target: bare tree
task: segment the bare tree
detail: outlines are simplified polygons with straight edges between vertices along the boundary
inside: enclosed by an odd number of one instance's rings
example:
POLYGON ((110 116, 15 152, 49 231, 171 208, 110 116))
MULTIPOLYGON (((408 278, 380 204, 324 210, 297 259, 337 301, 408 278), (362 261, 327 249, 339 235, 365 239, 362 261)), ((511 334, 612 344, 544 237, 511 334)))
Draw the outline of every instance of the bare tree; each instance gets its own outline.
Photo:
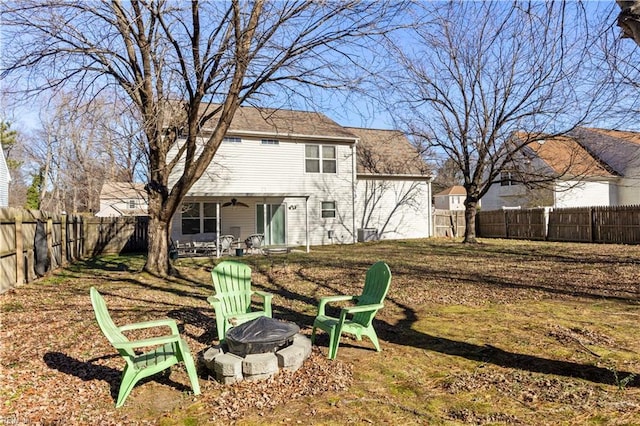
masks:
POLYGON ((99 207, 99 193, 104 182, 110 180, 129 181, 131 173, 124 167, 135 167, 121 148, 131 151, 134 144, 115 139, 116 129, 121 129, 122 118, 113 107, 118 103, 98 97, 87 103, 79 103, 71 93, 64 93, 52 99, 50 112, 40 118, 42 128, 30 137, 30 142, 23 147, 31 161, 28 166, 42 173, 38 201, 40 208, 58 212, 88 212, 97 211, 99 207))
POLYGON ((243 0, 178 2, 169 0, 92 1, 21 0, 10 7, 5 4, 2 19, 6 45, 12 46, 12 52, 4 58, 10 72, 18 76, 29 75, 30 89, 54 88, 67 84, 76 84, 84 95, 108 88, 125 93, 135 108, 144 136, 148 166, 148 185, 150 222, 147 271, 161 275, 169 273, 168 242, 170 222, 186 193, 204 172, 214 156, 239 106, 251 99, 270 96, 282 100, 281 92, 294 97, 305 84, 333 86, 329 79, 343 64, 352 62, 352 50, 367 37, 388 29, 394 14, 402 5, 397 2, 367 2, 348 0, 336 2, 243 0), (169 177, 178 162, 185 164, 174 185, 169 188, 169 177), (214 130, 203 142, 198 141, 199 131, 206 122, 214 130), (180 135, 184 135, 184 143, 177 144, 180 135))
MULTIPOLYGON (((401 40, 392 40, 391 49, 398 62, 398 70, 389 84, 395 89, 399 100, 393 109, 397 121, 416 138, 454 164, 460 172, 467 195, 465 202, 466 242, 475 242, 475 216, 478 202, 492 184, 500 181, 502 171, 512 169, 516 160, 526 155, 531 142, 565 134, 586 121, 601 105, 603 92, 598 83, 598 65, 587 53, 597 31, 589 32, 582 23, 587 22, 582 9, 554 2, 438 2, 425 4, 418 11, 415 29, 401 40), (515 136, 519 130, 528 130, 515 136)), ((518 178, 527 180, 530 185, 556 179, 558 175, 522 175, 518 178)))

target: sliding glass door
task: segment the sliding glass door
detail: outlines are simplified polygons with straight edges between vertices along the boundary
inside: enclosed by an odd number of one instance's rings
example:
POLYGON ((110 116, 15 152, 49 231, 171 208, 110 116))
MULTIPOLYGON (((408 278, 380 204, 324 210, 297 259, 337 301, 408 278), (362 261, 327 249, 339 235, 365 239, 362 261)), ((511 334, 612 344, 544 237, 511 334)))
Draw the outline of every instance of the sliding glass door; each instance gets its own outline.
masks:
POLYGON ((286 245, 286 210, 284 204, 259 204, 256 206, 257 228, 258 233, 264 234, 265 242, 266 245, 286 245))

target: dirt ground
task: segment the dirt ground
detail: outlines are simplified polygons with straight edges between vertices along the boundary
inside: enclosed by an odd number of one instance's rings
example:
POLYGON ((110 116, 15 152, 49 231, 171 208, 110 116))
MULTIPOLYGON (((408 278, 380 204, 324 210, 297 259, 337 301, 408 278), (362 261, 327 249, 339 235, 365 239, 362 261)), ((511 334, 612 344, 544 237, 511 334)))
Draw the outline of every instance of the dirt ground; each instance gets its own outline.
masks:
POLYGON ((391 290, 374 323, 383 349, 378 354, 369 341, 343 337, 336 361, 326 360, 328 338, 321 334, 309 360, 295 373, 282 372, 267 381, 224 385, 217 382, 199 361, 202 395, 194 396, 182 365, 137 384, 121 410, 114 407, 124 361, 104 338, 96 324, 88 294, 92 285, 101 291, 117 324, 167 317, 175 318, 196 359, 217 340, 213 309, 205 300, 213 291, 209 274, 217 259, 179 259, 176 263, 178 277, 162 280, 141 272, 144 260, 142 256, 107 256, 76 263, 43 279, 0 295, 1 328, 0 337, 1 397, 0 424, 446 424, 640 424, 640 340, 637 333, 640 316, 640 247, 492 240, 469 246, 455 241, 430 239, 313 248, 312 252, 275 256, 246 256, 241 259, 252 267, 255 288, 272 292, 274 317, 296 322, 308 336, 320 297, 337 294, 359 294, 367 267, 377 260, 387 261, 394 275, 391 290))

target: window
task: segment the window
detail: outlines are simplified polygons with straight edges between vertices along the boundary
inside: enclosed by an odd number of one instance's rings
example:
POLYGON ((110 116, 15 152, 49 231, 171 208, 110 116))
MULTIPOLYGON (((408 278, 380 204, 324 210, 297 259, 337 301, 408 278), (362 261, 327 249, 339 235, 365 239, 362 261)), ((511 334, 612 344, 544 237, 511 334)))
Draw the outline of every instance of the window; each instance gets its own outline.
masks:
POLYGON ((336 216, 336 203, 333 201, 323 201, 321 204, 321 217, 324 218, 335 218, 336 216))
POLYGON ((223 140, 223 142, 228 143, 241 143, 241 138, 237 137, 224 137, 223 140))
POLYGON ((183 203, 182 210, 182 234, 215 233, 217 224, 216 211, 216 203, 205 203, 195 202, 193 203, 183 203))
POLYGON ((517 177, 517 172, 515 171, 502 171, 501 173, 501 177, 500 182, 501 186, 508 186, 519 185, 520 183, 517 177))
POLYGON ((310 145, 305 145, 305 171, 308 173, 336 173, 337 169, 336 152, 336 146, 310 145))
POLYGON ((135 209, 136 207, 136 200, 134 199, 128 201, 128 208, 131 209, 135 209))
POLYGON ((279 140, 275 139, 262 139, 261 143, 264 145, 279 145, 279 140))

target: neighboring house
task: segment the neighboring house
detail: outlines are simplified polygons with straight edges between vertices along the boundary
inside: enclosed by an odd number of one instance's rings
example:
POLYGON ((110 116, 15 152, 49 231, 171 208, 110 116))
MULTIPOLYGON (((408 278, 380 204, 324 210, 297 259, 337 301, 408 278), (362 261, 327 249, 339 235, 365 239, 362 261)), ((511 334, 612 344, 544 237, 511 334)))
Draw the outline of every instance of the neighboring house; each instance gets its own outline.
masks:
MULTIPOLYGON (((231 234, 241 241, 255 233, 264 234, 265 245, 303 246, 355 242, 365 229, 367 238, 418 238, 431 236, 431 178, 417 152, 401 132, 343 127, 321 114, 310 112, 242 107, 237 112, 226 136, 206 172, 190 189, 172 223, 172 238, 177 241, 214 240, 217 235, 231 234)), ((207 137, 211 131, 204 126, 202 136, 207 137)))
POLYGON ((146 191, 144 189, 144 184, 140 184, 125 182, 105 182, 100 193, 100 210, 95 216, 102 217, 133 216, 146 216, 148 213, 148 199, 146 191))
POLYGON ((466 198, 466 191, 464 187, 460 185, 455 185, 444 190, 434 195, 434 208, 441 210, 464 211, 465 207, 464 202, 466 198))
POLYGON ((9 184, 11 180, 10 176, 9 171, 5 157, 4 150, 0 148, 0 207, 8 207, 9 197, 9 184))
POLYGON ((503 170, 500 182, 493 185, 482 199, 483 209, 490 210, 513 207, 573 207, 629 205, 640 204, 640 133, 590 128, 579 128, 567 136, 551 138, 529 144, 520 162, 511 170, 503 170), (519 171, 528 169, 556 178, 548 188, 533 189, 530 185, 523 184, 519 171))

